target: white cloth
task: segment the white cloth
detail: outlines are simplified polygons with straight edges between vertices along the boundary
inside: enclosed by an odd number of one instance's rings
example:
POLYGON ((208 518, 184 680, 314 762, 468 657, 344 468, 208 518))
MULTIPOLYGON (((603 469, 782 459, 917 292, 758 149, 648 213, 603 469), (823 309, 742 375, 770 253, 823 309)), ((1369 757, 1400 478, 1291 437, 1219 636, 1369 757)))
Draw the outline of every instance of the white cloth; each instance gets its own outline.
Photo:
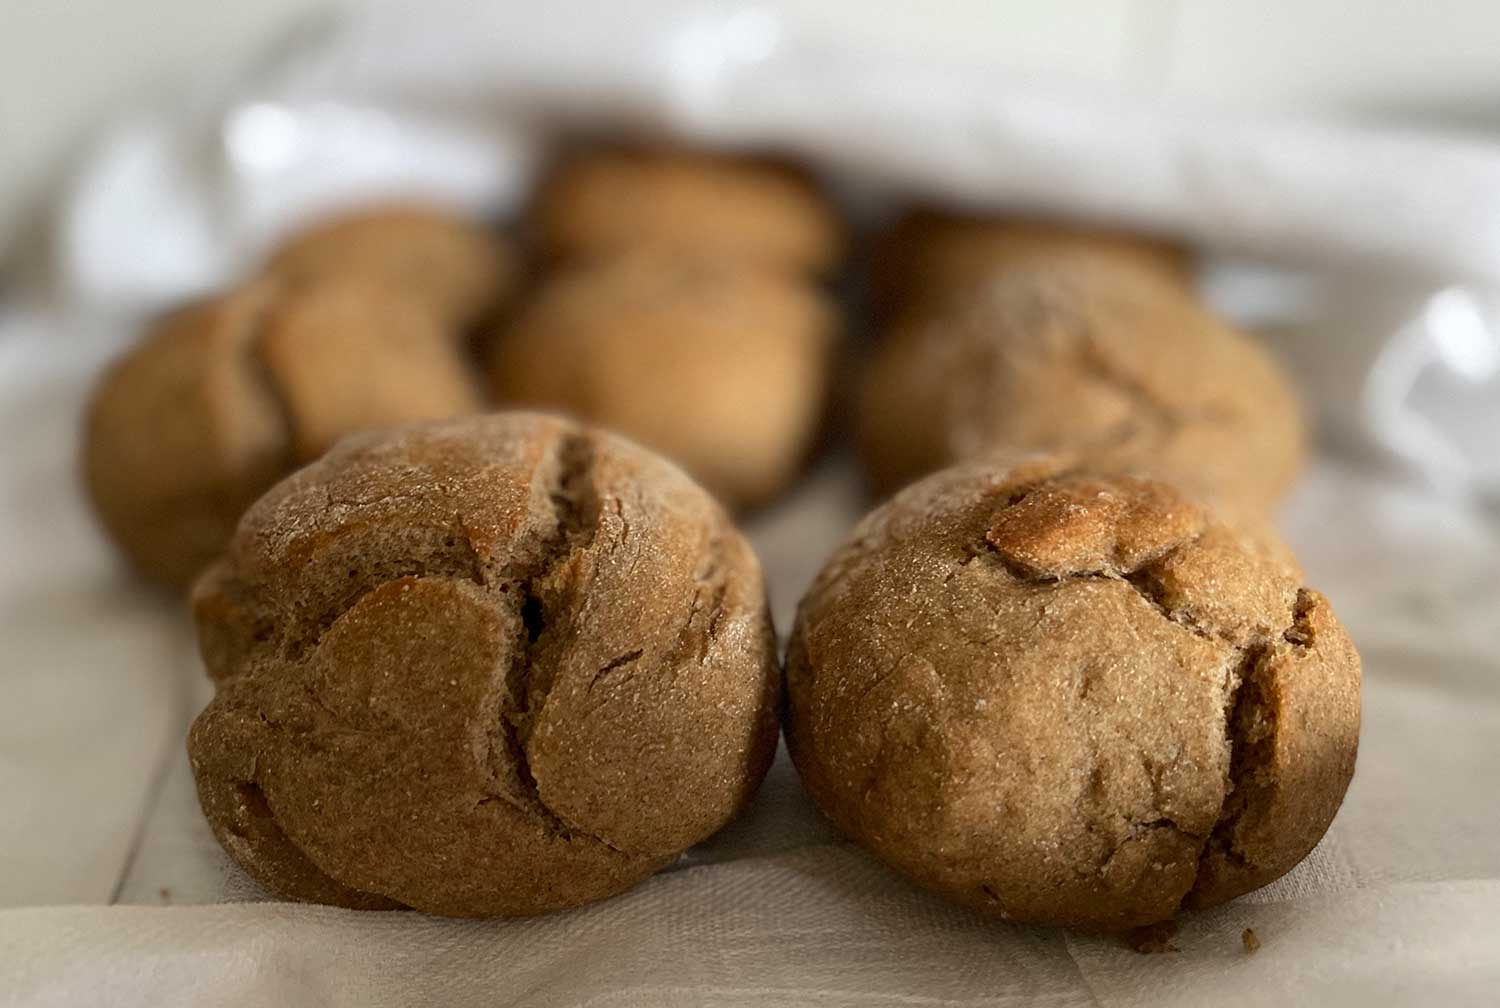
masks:
POLYGON ((1391 886, 1352 894, 1237 907, 1204 914, 1177 940, 1178 953, 1148 958, 1105 942, 981 921, 913 890, 862 858, 801 853, 665 875, 614 901, 547 918, 504 922, 443 921, 412 914, 371 914, 280 904, 178 908, 115 907, 25 910, 0 914, 0 950, 14 1004, 245 1005, 474 1006, 703 1008, 707 1006, 999 1006, 1065 1008, 1190 1008, 1255 1005, 1493 1005, 1500 883, 1491 880, 1391 886), (1253 925, 1264 944, 1252 955, 1240 946, 1242 928, 1253 925))
POLYGON ((292 49, 227 95, 207 94, 174 115, 124 122, 83 170, 60 219, 60 267, 73 295, 93 301, 137 302, 216 282, 311 208, 387 192, 425 192, 447 201, 509 209, 521 196, 538 140, 521 123, 628 124, 724 145, 768 145, 794 152, 865 191, 872 189, 1061 213, 1164 231, 1207 246, 1285 262, 1393 268, 1437 280, 1500 278, 1500 149, 1480 139, 1268 117, 1258 118, 1014 74, 945 54, 881 45, 850 22, 838 34, 774 3, 637 0, 629 4, 550 0, 544 12, 530 5, 464 0, 373 2, 327 37, 292 49))

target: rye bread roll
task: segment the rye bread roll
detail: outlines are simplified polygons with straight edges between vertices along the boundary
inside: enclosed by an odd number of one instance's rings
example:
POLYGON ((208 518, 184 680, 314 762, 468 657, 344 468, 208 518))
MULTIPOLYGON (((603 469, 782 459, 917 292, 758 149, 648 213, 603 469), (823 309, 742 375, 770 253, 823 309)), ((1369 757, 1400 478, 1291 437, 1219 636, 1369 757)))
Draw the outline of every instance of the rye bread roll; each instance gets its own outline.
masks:
POLYGON ((991 458, 955 466, 914 484, 866 517, 828 563, 801 604, 788 655, 787 743, 807 789, 833 822, 877 857, 922 885, 986 914, 1025 923, 1120 931, 1170 919, 1180 910, 1219 904, 1278 878, 1311 852, 1334 818, 1354 770, 1360 722, 1360 660, 1324 596, 1306 586, 1288 551, 1266 529, 1228 523, 1157 480, 1076 470, 1049 458, 1020 463, 991 458))
POLYGON ((315 223, 285 239, 272 253, 265 270, 271 275, 304 283, 349 277, 362 278, 387 290, 400 292, 428 308, 443 325, 450 338, 462 339, 473 325, 488 317, 506 301, 517 285, 520 270, 518 252, 499 235, 452 212, 430 205, 410 203, 378 205, 344 212, 315 223))
POLYGON ((719 506, 674 466, 621 438, 551 417, 511 412, 355 436, 273 488, 246 513, 225 556, 198 584, 194 599, 202 652, 218 694, 192 727, 187 745, 204 813, 222 845, 254 879, 283 898, 358 908, 406 907, 452 916, 526 915, 588 903, 634 886, 725 825, 753 796, 775 752, 780 679, 759 563, 719 506))
POLYGON ((224 548, 243 510, 284 474, 314 458, 346 433, 406 422, 473 412, 480 407, 475 380, 457 348, 443 336, 440 325, 421 304, 362 278, 349 277, 305 284, 263 278, 233 292, 194 303, 161 319, 104 374, 90 403, 84 429, 84 477, 93 505, 108 533, 139 571, 170 586, 185 587, 224 548))
POLYGON ((1305 433, 1300 408, 1289 382, 1264 347, 1220 319, 1176 286, 1145 274, 1080 263, 1064 269, 1051 266, 1015 267, 938 312, 907 314, 893 323, 868 365, 860 392, 858 431, 861 454, 873 487, 886 494, 927 473, 991 452, 1066 453, 1095 469, 1149 471, 1246 513, 1268 513, 1286 492, 1303 462, 1305 433))
POLYGON ((543 183, 533 214, 533 237, 541 257, 552 263, 603 258, 639 250, 692 259, 709 259, 747 267, 813 275, 827 272, 839 259, 844 242, 839 214, 808 175, 785 163, 765 158, 663 147, 615 146, 581 151, 563 161, 543 183))
POLYGON ((772 500, 797 475, 823 419, 836 346, 836 315, 829 301, 813 287, 783 274, 679 257, 639 253, 562 268, 550 275, 496 338, 489 361, 491 387, 497 402, 562 410, 624 434, 673 459, 732 509, 749 509, 772 500))

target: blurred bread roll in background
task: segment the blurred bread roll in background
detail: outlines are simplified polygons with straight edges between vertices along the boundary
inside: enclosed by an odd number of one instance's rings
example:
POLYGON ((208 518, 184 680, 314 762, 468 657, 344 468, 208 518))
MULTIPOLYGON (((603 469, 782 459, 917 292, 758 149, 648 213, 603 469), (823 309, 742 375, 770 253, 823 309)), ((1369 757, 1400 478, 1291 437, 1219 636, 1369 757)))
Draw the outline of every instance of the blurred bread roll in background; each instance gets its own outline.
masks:
POLYGON ((315 284, 263 279, 227 294, 192 304, 160 320, 106 372, 92 397, 84 430, 85 481, 96 512, 110 535, 140 571, 172 586, 183 587, 222 550, 244 509, 279 478, 350 432, 409 421, 471 413, 481 407, 474 378, 438 319, 423 304, 376 281, 352 276, 315 284))
POLYGON ((548 276, 495 341, 488 368, 494 395, 500 402, 561 409, 631 437, 675 460, 730 507, 743 508, 765 503, 790 482, 807 453, 822 418, 835 342, 836 315, 829 301, 814 288, 784 274, 744 269, 724 263, 643 252, 561 269, 548 276))
POLYGON ((1065 270, 1076 264, 1147 274, 1187 288, 1192 282, 1192 257, 1184 247, 1153 237, 1084 224, 1028 218, 970 215, 928 208, 909 211, 878 239, 874 248, 872 278, 875 300, 886 312, 936 310, 1010 268, 1046 266, 1065 270))
POLYGON ((791 166, 769 159, 666 148, 616 146, 586 150, 564 160, 543 184, 533 211, 533 236, 540 255, 550 261, 596 258, 638 249, 814 274, 828 271, 842 254, 843 233, 839 216, 809 176, 791 166))
POLYGON ((361 277, 392 290, 402 292, 430 309, 458 336, 502 304, 517 284, 519 263, 515 250, 501 237, 463 217, 426 204, 393 204, 351 211, 320 221, 284 241, 267 262, 268 273, 296 281, 314 281, 343 277, 361 277))
POLYGON ((478 382, 461 355, 441 338, 439 327, 418 302, 366 278, 351 276, 300 289, 290 289, 268 309, 256 346, 258 359, 287 415, 291 452, 299 464, 317 457, 349 433, 416 420, 447 417, 480 409, 478 382))
POLYGON ((1011 266, 939 310, 913 311, 895 320, 868 366, 858 407, 859 447, 873 485, 884 493, 960 460, 995 451, 1066 453, 1092 469, 1142 472, 1163 476, 1228 507, 1263 513, 1277 502, 1299 471, 1304 449, 1303 420, 1292 389, 1268 353, 1252 339, 1216 317, 1172 280, 1148 271, 1118 268, 1100 261, 1011 266))

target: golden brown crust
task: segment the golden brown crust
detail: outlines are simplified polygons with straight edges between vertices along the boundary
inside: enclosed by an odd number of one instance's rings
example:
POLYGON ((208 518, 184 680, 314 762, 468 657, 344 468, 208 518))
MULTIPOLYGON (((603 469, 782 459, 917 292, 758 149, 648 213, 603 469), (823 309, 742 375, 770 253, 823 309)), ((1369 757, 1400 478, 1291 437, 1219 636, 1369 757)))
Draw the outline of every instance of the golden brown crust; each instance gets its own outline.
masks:
POLYGON ((1091 265, 1142 273, 1184 289, 1191 283, 1192 261, 1187 249, 1169 242, 1138 234, 1059 221, 967 215, 924 208, 905 214, 882 236, 876 247, 873 266, 874 298, 886 311, 937 311, 955 299, 962 299, 1006 270, 1017 267, 1065 269, 1073 265, 1091 265))
POLYGON ((143 574, 183 588, 220 552, 244 509, 293 466, 314 457, 345 433, 417 419, 457 415, 479 409, 477 390, 456 348, 434 335, 439 328, 426 311, 364 279, 349 278, 301 286, 268 279, 183 309, 158 323, 104 375, 90 405, 84 444, 86 480, 95 508, 112 537, 143 574))
POLYGON ((804 458, 821 418, 834 344, 834 315, 825 298, 807 286, 781 275, 679 258, 637 254, 561 270, 549 277, 496 341, 488 367, 493 391, 499 402, 561 409, 621 432, 672 458, 731 507, 744 508, 767 502, 790 482, 804 458))
POLYGON ((551 260, 593 259, 643 249, 663 254, 727 261, 742 265, 805 272, 825 272, 838 260, 843 242, 837 214, 808 176, 786 165, 757 158, 663 148, 613 147, 584 152, 562 163, 544 184, 534 210, 534 237, 541 253, 551 260))
POLYGON ((144 574, 171 585, 186 585, 223 547, 243 510, 290 466, 285 416, 254 362, 254 343, 265 313, 275 296, 272 286, 256 284, 229 295, 190 305, 160 320, 142 342, 113 364, 102 378, 89 405, 84 434, 85 481, 97 515, 113 539, 144 574))
POLYGON ((283 896, 353 906, 398 904, 457 917, 531 914, 597 900, 632 886, 726 823, 753 795, 774 754, 779 677, 758 563, 719 507, 674 467, 617 437, 534 414, 498 414, 350 439, 267 494, 244 517, 224 564, 201 582, 194 600, 206 661, 220 693, 195 724, 188 744, 205 811, 226 849, 267 887, 283 896), (264 810, 256 830, 245 828, 245 794, 264 810))
POLYGON ((1234 711, 1236 748, 1235 787, 1200 861, 1198 877, 1184 905, 1194 908, 1215 905, 1264 885, 1285 873, 1320 840, 1352 773, 1357 748, 1359 699, 1359 656, 1323 595, 1311 589, 1299 594, 1294 621, 1284 635, 1291 648, 1274 648, 1260 654, 1241 688, 1241 700, 1234 711))
POLYGON ((260 361, 286 412, 291 430, 293 455, 301 462, 316 458, 347 433, 477 411, 482 407, 475 379, 464 359, 443 341, 441 325, 415 301, 390 294, 370 280, 359 277, 333 278, 281 298, 269 309, 256 347, 260 361))
POLYGON ((1077 263, 1065 269, 1016 266, 938 314, 905 315, 893 325, 864 377, 859 420, 860 449, 874 486, 887 492, 944 465, 991 451, 1068 453, 1092 468, 1155 473, 1247 512, 1266 512, 1285 492, 1301 465, 1304 436, 1298 404, 1285 378, 1265 351, 1175 288, 1155 279, 1077 263))
POLYGON ((450 334, 457 335, 495 310, 514 290, 518 276, 518 258, 514 250, 498 236, 457 215, 434 206, 418 204, 390 204, 344 213, 320 222, 288 238, 273 253, 266 267, 269 274, 296 282, 316 282, 345 277, 362 278, 378 286, 401 292, 433 312, 450 334))
POLYGON ((830 561, 802 603, 788 655, 788 745, 809 792, 836 824, 882 859, 920 883, 981 911, 1024 922, 1120 930, 1169 918, 1181 907, 1219 903, 1280 876, 1309 852, 1331 822, 1352 774, 1359 727, 1359 659, 1322 597, 1300 586, 1300 572, 1264 534, 1227 525, 1164 484, 1127 477, 1091 475, 1045 459, 1019 465, 991 458, 942 471, 910 487, 867 517, 830 561))

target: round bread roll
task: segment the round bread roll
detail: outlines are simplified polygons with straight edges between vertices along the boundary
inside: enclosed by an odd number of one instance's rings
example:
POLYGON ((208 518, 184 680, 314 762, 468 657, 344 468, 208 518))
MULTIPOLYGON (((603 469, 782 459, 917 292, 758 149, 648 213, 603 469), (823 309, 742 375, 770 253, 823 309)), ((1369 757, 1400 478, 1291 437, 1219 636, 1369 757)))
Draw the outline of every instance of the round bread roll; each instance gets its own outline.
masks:
POLYGON ((288 238, 273 254, 266 269, 272 274, 298 281, 321 281, 331 278, 358 277, 403 293, 429 307, 447 326, 448 335, 458 335, 493 311, 514 289, 519 267, 515 251, 496 235, 455 214, 433 206, 400 204, 368 208, 335 216, 288 238))
POLYGON ((642 254, 584 264, 552 274, 494 344, 489 371, 498 401, 561 409, 627 435, 673 459, 732 508, 764 504, 791 482, 821 422, 835 342, 833 311, 821 294, 789 277, 687 259, 642 254))
POLYGON ((1058 221, 964 215, 927 209, 904 214, 877 245, 873 273, 875 299, 888 310, 938 310, 1013 267, 1046 267, 1063 270, 1076 264, 1139 273, 1184 289, 1192 283, 1192 259, 1184 248, 1160 239, 1137 234, 1058 221))
POLYGON ((275 487, 245 514, 225 559, 200 580, 194 600, 204 660, 219 692, 191 729, 188 746, 202 807, 220 843, 251 876, 280 897, 358 908, 406 907, 452 916, 529 915, 602 899, 635 885, 720 828, 748 802, 768 768, 776 743, 780 681, 760 570, 751 549, 715 503, 676 468, 621 438, 533 414, 497 414, 354 437, 275 487))
POLYGON ((480 407, 473 377, 430 313, 416 303, 364 280, 350 278, 303 287, 266 280, 169 314, 105 374, 91 401, 85 428, 85 472, 88 491, 105 528, 139 570, 170 585, 184 587, 222 550, 243 510, 280 477, 352 431, 476 411, 480 407))
POLYGON ((827 565, 802 603, 788 655, 788 744, 806 787, 833 822, 882 860, 919 883, 979 911, 1019 922, 1117 931, 1170 919, 1178 910, 1222 903, 1282 876, 1314 848, 1340 806, 1355 765, 1360 715, 1360 659, 1323 596, 1302 586, 1300 570, 1267 531, 1244 531, 1217 520, 1167 485, 1138 477, 1090 475, 1046 459, 1017 464, 991 459, 953 467, 911 486, 867 517, 827 565))
POLYGON ((1016 267, 940 314, 907 315, 895 323, 874 355, 862 386, 858 422, 861 453, 874 486, 885 493, 959 460, 996 451, 1068 453, 1098 470, 1134 469, 1161 475, 1222 503, 1251 513, 1268 511, 1289 487, 1302 463, 1304 431, 1297 399, 1279 369, 1262 348, 1169 284, 1108 269, 1078 266, 1064 270, 1016 267))
POLYGON ((542 255, 554 259, 589 259, 640 249, 695 258, 718 259, 757 267, 819 272, 831 269, 841 253, 842 233, 838 215, 809 177, 786 165, 757 158, 659 148, 609 148, 581 154, 563 163, 544 184, 535 207, 534 236, 542 255))

